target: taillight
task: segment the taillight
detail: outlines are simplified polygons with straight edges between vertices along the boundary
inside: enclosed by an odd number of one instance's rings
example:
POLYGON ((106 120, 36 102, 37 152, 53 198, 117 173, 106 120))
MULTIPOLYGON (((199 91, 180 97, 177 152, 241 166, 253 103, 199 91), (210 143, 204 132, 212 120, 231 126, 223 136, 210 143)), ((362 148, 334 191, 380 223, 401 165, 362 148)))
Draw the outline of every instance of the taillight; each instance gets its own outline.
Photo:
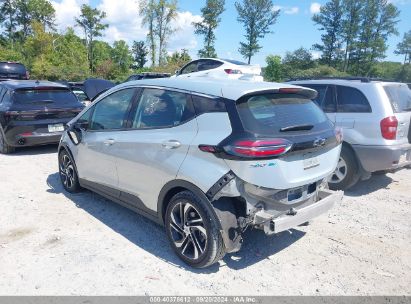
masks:
POLYGON ((339 144, 343 142, 343 130, 341 128, 337 127, 338 128, 335 128, 334 132, 336 139, 337 143, 339 144))
POLYGON ((380 124, 382 137, 388 140, 395 140, 396 138, 397 131, 398 125, 398 121, 396 117, 394 116, 389 116, 391 117, 387 117, 381 120, 380 124))
POLYGON ((231 69, 224 69, 224 71, 228 74, 242 74, 242 71, 241 70, 231 69))
POLYGON ((286 153, 291 149, 292 145, 290 141, 283 139, 272 139, 268 140, 242 140, 234 142, 234 144, 226 147, 223 149, 228 153, 237 156, 245 157, 250 158, 261 158, 278 156, 282 155, 286 153))

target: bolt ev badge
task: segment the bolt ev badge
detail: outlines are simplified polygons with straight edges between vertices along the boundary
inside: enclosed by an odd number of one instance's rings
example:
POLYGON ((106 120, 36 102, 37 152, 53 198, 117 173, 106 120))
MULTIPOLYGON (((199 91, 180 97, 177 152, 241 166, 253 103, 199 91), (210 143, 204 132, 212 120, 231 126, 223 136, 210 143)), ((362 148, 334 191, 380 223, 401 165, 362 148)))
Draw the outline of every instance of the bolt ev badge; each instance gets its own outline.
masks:
POLYGON ((318 139, 314 140, 313 145, 315 147, 320 147, 325 145, 326 139, 324 138, 316 138, 318 139))

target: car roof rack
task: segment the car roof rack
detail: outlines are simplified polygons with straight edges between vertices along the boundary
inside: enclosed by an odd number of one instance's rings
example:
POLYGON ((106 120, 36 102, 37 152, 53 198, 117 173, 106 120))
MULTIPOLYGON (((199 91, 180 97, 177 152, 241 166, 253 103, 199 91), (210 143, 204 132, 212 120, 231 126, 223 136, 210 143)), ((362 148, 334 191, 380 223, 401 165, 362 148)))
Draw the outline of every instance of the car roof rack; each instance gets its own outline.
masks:
POLYGON ((336 76, 325 76, 323 77, 302 77, 292 78, 287 81, 291 81, 308 80, 340 80, 359 81, 365 83, 369 83, 373 81, 396 82, 397 81, 393 80, 380 78, 376 78, 364 77, 358 76, 360 77, 354 76, 344 76, 340 77, 336 76))

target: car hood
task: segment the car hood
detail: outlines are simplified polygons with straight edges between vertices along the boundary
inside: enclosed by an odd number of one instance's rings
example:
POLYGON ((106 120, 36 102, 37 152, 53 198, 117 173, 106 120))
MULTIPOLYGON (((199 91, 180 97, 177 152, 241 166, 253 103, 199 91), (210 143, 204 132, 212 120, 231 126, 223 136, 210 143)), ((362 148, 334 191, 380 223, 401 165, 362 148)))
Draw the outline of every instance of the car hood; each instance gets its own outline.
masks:
POLYGON ((88 78, 84 83, 84 91, 87 95, 90 101, 91 100, 92 100, 97 96, 111 88, 115 86, 113 82, 103 79, 88 78))

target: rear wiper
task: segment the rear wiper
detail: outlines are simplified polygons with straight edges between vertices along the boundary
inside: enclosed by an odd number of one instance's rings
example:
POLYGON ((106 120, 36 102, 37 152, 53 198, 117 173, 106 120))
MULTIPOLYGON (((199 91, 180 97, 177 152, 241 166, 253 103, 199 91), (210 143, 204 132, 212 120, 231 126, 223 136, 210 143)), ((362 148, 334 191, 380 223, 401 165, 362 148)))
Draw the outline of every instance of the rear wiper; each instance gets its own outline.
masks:
POLYGON ((296 125, 292 126, 284 127, 280 129, 281 132, 294 131, 299 131, 310 130, 315 126, 306 124, 307 125, 296 125))

